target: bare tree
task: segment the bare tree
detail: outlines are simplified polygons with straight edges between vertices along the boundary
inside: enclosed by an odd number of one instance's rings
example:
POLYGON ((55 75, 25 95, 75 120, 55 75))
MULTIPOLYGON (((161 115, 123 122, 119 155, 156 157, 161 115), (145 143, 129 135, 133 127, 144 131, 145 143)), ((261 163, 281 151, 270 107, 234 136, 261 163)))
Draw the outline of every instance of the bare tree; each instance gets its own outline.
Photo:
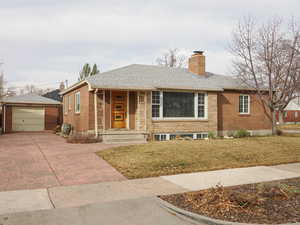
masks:
POLYGON ((284 26, 283 21, 275 17, 266 23, 262 24, 257 24, 253 18, 250 17, 240 21, 237 27, 233 32, 231 46, 231 50, 235 57, 233 61, 234 69, 237 76, 249 86, 255 89, 258 97, 265 108, 272 123, 272 129, 273 135, 276 131, 276 111, 282 111, 294 97, 300 80, 300 66, 299 62, 300 56, 300 38, 299 34, 300 29, 294 21, 288 26, 284 26))
POLYGON ((54 89, 48 88, 39 88, 32 84, 28 84, 23 88, 21 88, 19 92, 20 92, 21 96, 23 94, 33 94, 42 95, 53 90, 54 89))
POLYGON ((187 58, 187 56, 181 53, 180 52, 177 48, 173 48, 175 49, 170 49, 166 51, 163 55, 156 59, 156 63, 159 65, 167 67, 176 67, 181 68, 186 66, 187 58))
POLYGON ((3 72, 1 72, 0 77, 0 100, 3 96, 4 98, 5 92, 4 87, 5 85, 4 76, 3 72))

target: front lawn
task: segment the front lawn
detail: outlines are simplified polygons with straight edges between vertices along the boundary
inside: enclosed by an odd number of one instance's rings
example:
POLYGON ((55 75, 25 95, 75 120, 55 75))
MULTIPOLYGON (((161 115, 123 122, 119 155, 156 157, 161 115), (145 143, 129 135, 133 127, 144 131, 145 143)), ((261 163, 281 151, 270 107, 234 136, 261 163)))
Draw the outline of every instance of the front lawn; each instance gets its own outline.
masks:
POLYGON ((279 125, 278 128, 284 130, 300 130, 300 124, 282 124, 284 125, 279 125))
POLYGON ((265 165, 272 165, 285 163, 300 162, 300 137, 275 136, 271 137, 254 137, 239 139, 219 139, 213 140, 181 141, 153 142, 142 145, 136 145, 119 147, 102 151, 97 153, 101 157, 107 161, 119 171, 128 178, 132 179, 184 173, 242 167, 265 165))

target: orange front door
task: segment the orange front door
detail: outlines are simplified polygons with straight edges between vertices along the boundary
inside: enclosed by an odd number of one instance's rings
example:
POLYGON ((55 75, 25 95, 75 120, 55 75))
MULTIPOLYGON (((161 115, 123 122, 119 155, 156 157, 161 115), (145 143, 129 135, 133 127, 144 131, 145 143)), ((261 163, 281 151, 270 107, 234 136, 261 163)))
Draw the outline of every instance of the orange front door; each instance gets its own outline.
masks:
POLYGON ((113 91, 112 94, 112 111, 111 109, 112 115, 112 128, 126 128, 127 109, 127 92, 121 91, 113 91))

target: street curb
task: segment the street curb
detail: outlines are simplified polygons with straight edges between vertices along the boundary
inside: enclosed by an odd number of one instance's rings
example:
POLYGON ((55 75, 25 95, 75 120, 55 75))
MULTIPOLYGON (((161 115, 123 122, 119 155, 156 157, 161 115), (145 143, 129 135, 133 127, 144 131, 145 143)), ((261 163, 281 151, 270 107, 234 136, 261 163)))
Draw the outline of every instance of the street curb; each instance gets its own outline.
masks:
MULTIPOLYGON (((230 222, 217 219, 215 219, 187 211, 179 208, 159 198, 157 198, 158 202, 162 208, 164 208, 173 213, 175 213, 188 218, 194 221, 210 225, 263 225, 261 224, 252 224, 246 223, 230 222)), ((288 223, 286 224, 275 224, 278 225, 300 225, 300 223, 288 223)))

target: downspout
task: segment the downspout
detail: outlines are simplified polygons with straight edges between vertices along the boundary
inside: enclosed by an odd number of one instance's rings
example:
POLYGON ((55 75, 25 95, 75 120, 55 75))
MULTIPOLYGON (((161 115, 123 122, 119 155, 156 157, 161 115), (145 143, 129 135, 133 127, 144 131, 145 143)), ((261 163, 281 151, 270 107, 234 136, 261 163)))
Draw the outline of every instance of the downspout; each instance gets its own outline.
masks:
POLYGON ((98 89, 96 89, 94 93, 94 102, 95 118, 95 133, 97 139, 98 137, 98 114, 97 110, 98 112, 97 107, 97 95, 98 89))

